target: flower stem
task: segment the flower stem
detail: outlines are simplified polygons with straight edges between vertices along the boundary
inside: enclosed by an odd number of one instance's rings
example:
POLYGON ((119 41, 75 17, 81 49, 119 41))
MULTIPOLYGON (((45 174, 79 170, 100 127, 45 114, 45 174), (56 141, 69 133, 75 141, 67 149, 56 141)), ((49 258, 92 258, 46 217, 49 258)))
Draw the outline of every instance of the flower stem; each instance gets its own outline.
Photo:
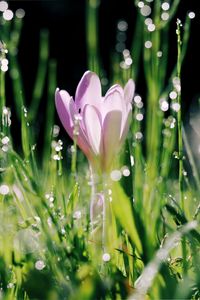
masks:
MULTIPOLYGON (((178 102, 180 106, 177 117, 178 121, 178 143, 179 163, 179 197, 182 210, 184 211, 184 204, 183 183, 183 150, 182 129, 182 123, 181 102, 181 87, 178 93, 178 102)), ((178 49, 177 58, 177 76, 180 82, 180 87, 181 85, 181 43, 182 45, 181 36, 181 30, 180 32, 181 23, 179 19, 177 21, 177 31, 176 29, 177 37, 177 51, 178 49)), ((184 237, 183 236, 182 243, 182 247, 183 265, 183 269, 184 273, 187 273, 187 256, 186 241, 184 237)))
POLYGON ((5 105, 5 73, 2 71, 0 71, 0 114, 2 114, 2 110, 5 105))
MULTIPOLYGON (((182 209, 184 210, 184 206, 183 187, 183 150, 182 131, 182 122, 181 103, 181 93, 179 90, 178 95, 178 102, 180 106, 180 110, 179 108, 177 119, 178 117, 178 142, 179 162, 179 185, 180 201, 182 209)), ((177 76, 180 82, 181 82, 181 43, 180 25, 181 26, 180 20, 177 20, 177 46, 178 50, 177 59, 177 76)))

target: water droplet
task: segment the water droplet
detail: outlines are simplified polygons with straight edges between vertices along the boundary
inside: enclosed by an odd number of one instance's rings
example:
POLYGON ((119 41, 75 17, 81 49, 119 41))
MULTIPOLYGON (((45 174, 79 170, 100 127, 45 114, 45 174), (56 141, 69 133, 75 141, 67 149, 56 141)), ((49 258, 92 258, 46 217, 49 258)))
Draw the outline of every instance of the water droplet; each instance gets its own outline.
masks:
POLYGON ((60 131, 60 127, 58 125, 54 125, 53 128, 53 137, 56 138, 59 134, 60 131))
POLYGON ((3 145, 4 144, 5 145, 9 143, 9 137, 5 136, 6 137, 3 137, 1 141, 3 145))
POLYGON ((124 49, 123 52, 123 56, 125 57, 129 57, 130 55, 130 51, 128 49, 124 49))
POLYGON ((140 8, 144 7, 144 2, 143 1, 139 1, 137 5, 138 5, 139 9, 140 8))
POLYGON ((119 31, 126 31, 128 28, 128 23, 124 20, 122 20, 118 22, 117 27, 119 31))
POLYGON ((19 8, 19 9, 16 10, 15 14, 17 18, 21 19, 25 16, 25 12, 24 9, 19 8))
POLYGON ((130 66, 125 63, 125 61, 121 61, 123 62, 120 62, 120 67, 123 69, 129 69, 130 66))
POLYGON ((74 136, 78 136, 79 135, 79 131, 78 128, 74 128, 73 133, 74 136))
POLYGON ((1 63, 1 65, 6 65, 7 66, 9 62, 8 59, 4 58, 0 61, 1 63))
POLYGON ((140 103, 136 103, 136 107, 140 109, 143 107, 143 102, 138 102, 140 103))
MULTIPOLYGON (((168 137, 172 136, 171 135, 171 133, 169 129, 167 128, 166 128, 162 130, 163 135, 167 136, 168 137)), ((168 147, 168 143, 164 146, 168 147)))
POLYGON ((48 200, 49 200, 50 203, 54 202, 54 197, 51 195, 48 200))
POLYGON ((108 189, 108 195, 111 195, 112 194, 112 190, 110 189, 108 189))
POLYGON ((155 31, 156 27, 154 24, 149 24, 147 28, 149 32, 150 31, 151 32, 155 31))
POLYGON ((124 52, 123 51, 126 47, 125 43, 120 42, 118 43, 117 43, 115 48, 117 52, 122 53, 120 52, 124 52))
POLYGON ((157 53, 157 57, 160 57, 158 58, 162 57, 162 53, 163 55, 162 51, 158 51, 157 53))
POLYGON ((105 263, 106 262, 110 261, 111 257, 109 253, 104 253, 102 257, 102 259, 105 263))
POLYGON ((0 11, 3 12, 7 10, 8 8, 8 3, 5 1, 0 1, 0 11))
POLYGON ((137 95, 134 97, 134 102, 138 104, 138 102, 139 104, 142 100, 141 96, 137 95))
POLYGON ((122 175, 120 170, 113 170, 110 174, 111 179, 114 181, 119 181, 121 179, 122 175))
POLYGON ((38 223, 42 222, 41 221, 41 220, 38 216, 34 216, 35 221, 38 223))
POLYGON ((3 152, 7 152, 9 149, 10 148, 6 145, 4 145, 3 144, 2 149, 3 152))
POLYGON ((49 205, 50 208, 53 208, 54 206, 55 205, 51 202, 49 205))
POLYGON ((134 164, 134 158, 131 154, 130 159, 131 165, 133 168, 134 164))
POLYGON ((135 133, 135 137, 137 140, 141 140, 143 138, 143 134, 141 132, 137 132, 135 133))
POLYGON ((5 72, 8 71, 8 65, 1 65, 1 71, 5 72))
POLYGON ((58 154, 54 154, 56 155, 53 155, 52 159, 53 157, 53 160, 55 160, 59 161, 60 160, 60 156, 58 154))
POLYGON ((181 87, 180 78, 176 77, 174 77, 172 81, 173 83, 174 88, 178 91, 176 92, 180 92, 181 91, 181 87))
POLYGON ((119 42, 123 42, 121 43, 125 42, 127 37, 126 38, 126 33, 124 32, 118 32, 117 35, 117 41, 119 42))
POLYGON ((140 10, 142 15, 145 16, 145 17, 150 15, 151 13, 151 7, 149 5, 145 5, 140 9, 142 10, 140 10))
POLYGON ((14 283, 10 283, 12 282, 8 283, 7 288, 10 289, 14 287, 14 283))
POLYGON ((136 120, 138 121, 142 121, 143 119, 143 114, 139 113, 136 115, 136 120))
POLYGON ((131 57, 129 57, 125 59, 125 61, 126 65, 130 66, 132 63, 133 62, 131 57))
POLYGON ((8 21, 12 20, 14 15, 12 11, 9 9, 8 9, 4 11, 3 14, 3 18, 7 21, 8 21))
POLYGON ((38 260, 35 264, 35 268, 38 270, 43 270, 45 268, 45 264, 42 260, 38 260))
POLYGON ((58 145, 55 146, 55 151, 58 152, 62 150, 62 146, 58 145))
POLYGON ((147 26, 153 23, 152 19, 150 18, 146 18, 145 21, 145 25, 147 25, 147 26))
POLYGON ((195 17, 195 13, 191 11, 192 12, 189 12, 188 16, 190 19, 194 19, 195 17))
POLYGON ((167 12, 163 12, 161 15, 161 19, 164 21, 167 21, 169 18, 169 14, 167 12))
POLYGON ((79 210, 78 210, 74 212, 73 217, 75 219, 80 219, 82 215, 81 211, 79 210))
POLYGON ((161 6, 164 11, 165 11, 169 10, 170 6, 168 2, 163 2, 161 6))
POLYGON ((171 91, 169 95, 169 97, 173 100, 177 98, 177 92, 175 91, 171 91))
POLYGON ((74 145, 73 144, 70 148, 71 153, 74 153, 76 150, 74 145))
POLYGON ((102 78, 101 79, 101 84, 104 86, 108 85, 109 81, 108 82, 108 78, 104 77, 102 78))
POLYGON ((66 230, 63 228, 62 227, 61 232, 63 235, 66 233, 66 230))
POLYGON ((52 227, 52 220, 50 216, 47 220, 47 223, 50 228, 52 227))
POLYGON ((82 120, 82 116, 79 114, 74 114, 74 121, 76 124, 80 124, 78 123, 82 120))
POLYGON ((152 42, 150 41, 146 41, 145 44, 145 48, 150 49, 152 46, 152 42))
POLYGON ((187 171, 184 170, 183 173, 184 176, 187 176, 187 171))
POLYGON ((127 177, 130 176, 130 171, 127 166, 125 166, 122 168, 122 172, 123 176, 127 177))
POLYGON ((9 192, 9 187, 7 185, 3 184, 1 185, 0 186, 0 194, 3 195, 7 195, 9 192))
POLYGON ((161 110, 165 112, 166 111, 169 109, 169 104, 166 100, 165 98, 161 98, 159 101, 161 110))
POLYGON ((171 106, 174 111, 178 112, 180 109, 180 104, 176 102, 177 103, 172 103, 172 105, 171 106))

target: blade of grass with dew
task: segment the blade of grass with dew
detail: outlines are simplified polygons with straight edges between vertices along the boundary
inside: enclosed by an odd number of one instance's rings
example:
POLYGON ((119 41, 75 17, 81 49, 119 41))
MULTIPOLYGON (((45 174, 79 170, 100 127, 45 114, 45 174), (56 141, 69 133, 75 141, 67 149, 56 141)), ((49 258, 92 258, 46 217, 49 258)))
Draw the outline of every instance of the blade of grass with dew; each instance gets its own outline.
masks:
POLYGON ((132 212, 132 210, 129 198, 127 197, 122 189, 118 183, 114 183, 116 184, 113 184, 113 197, 112 206, 114 213, 116 217, 119 221, 124 229, 125 229, 135 245, 135 246, 137 250, 140 255, 143 251, 142 246, 139 235, 138 234, 134 219, 132 212))
POLYGON ((51 145, 53 132, 54 118, 55 108, 53 104, 54 102, 54 95, 57 84, 56 81, 56 74, 57 66, 56 61, 52 60, 49 61, 48 72, 48 99, 47 104, 46 119, 44 132, 44 136, 43 157, 43 168, 46 168, 46 173, 48 174, 49 162, 51 154, 51 145))
POLYGON ((158 250, 156 254, 154 259, 146 266, 141 275, 135 283, 135 291, 133 295, 128 299, 133 300, 135 300, 143 298, 151 287, 155 278, 157 275, 159 270, 162 263, 165 262, 173 248, 177 247, 177 245, 181 242, 181 238, 192 230, 196 229, 197 227, 197 222, 192 221, 186 224, 169 236, 166 240, 162 248, 158 250))
POLYGON ((16 112, 17 116, 20 121, 21 117, 21 109, 23 104, 24 94, 21 75, 21 71, 18 63, 17 56, 16 52, 18 48, 22 29, 23 21, 22 19, 15 18, 14 21, 13 29, 10 33, 9 42, 8 41, 9 50, 8 55, 9 53, 9 59, 10 63, 9 74, 12 80, 13 88, 14 100, 16 112))
POLYGON ((39 53, 38 67, 36 76, 35 83, 33 90, 33 94, 29 110, 29 121, 34 121, 37 115, 39 106, 44 89, 45 81, 48 67, 49 47, 49 34, 47 30, 41 30, 40 34, 39 53))
POLYGON ((99 55, 98 46, 98 11, 99 1, 97 0, 87 0, 86 9, 86 32, 87 44, 87 48, 88 66, 89 70, 93 71, 99 74, 100 70, 101 70, 100 65, 99 59, 100 59, 99 55))
POLYGON ((191 166, 193 175, 196 185, 197 189, 200 191, 200 180, 196 165, 193 157, 192 151, 189 144, 186 133, 184 129, 184 126, 182 131, 183 135, 183 140, 187 155, 191 166))

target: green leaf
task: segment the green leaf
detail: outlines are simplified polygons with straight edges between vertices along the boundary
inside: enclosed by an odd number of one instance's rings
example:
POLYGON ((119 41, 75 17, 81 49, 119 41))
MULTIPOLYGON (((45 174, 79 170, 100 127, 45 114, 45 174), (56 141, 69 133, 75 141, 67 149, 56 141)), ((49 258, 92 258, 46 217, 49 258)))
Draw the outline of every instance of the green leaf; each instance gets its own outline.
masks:
POLYGON ((128 234, 135 245, 136 248, 141 255, 142 251, 142 246, 138 232, 136 227, 131 205, 130 200, 126 195, 125 193, 119 184, 120 183, 114 183, 113 186, 112 199, 113 197, 112 205, 114 213, 116 217, 117 218, 124 229, 128 234))

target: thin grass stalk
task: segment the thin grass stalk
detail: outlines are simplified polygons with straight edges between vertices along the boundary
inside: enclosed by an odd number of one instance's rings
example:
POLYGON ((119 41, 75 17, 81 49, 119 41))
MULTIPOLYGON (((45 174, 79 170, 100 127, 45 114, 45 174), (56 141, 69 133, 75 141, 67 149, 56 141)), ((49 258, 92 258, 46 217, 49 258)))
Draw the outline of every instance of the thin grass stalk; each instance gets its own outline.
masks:
POLYGON ((38 63, 38 67, 33 92, 32 99, 29 110, 29 120, 32 121, 36 118, 38 111, 42 95, 42 94, 44 90, 45 81, 48 67, 49 47, 49 35, 47 30, 42 30, 40 33, 39 59, 38 63))
POLYGON ((97 0, 87 0, 86 9, 86 28, 87 48, 88 66, 89 70, 96 72, 97 74, 101 71, 99 59, 98 40, 98 11, 99 1, 97 0))

